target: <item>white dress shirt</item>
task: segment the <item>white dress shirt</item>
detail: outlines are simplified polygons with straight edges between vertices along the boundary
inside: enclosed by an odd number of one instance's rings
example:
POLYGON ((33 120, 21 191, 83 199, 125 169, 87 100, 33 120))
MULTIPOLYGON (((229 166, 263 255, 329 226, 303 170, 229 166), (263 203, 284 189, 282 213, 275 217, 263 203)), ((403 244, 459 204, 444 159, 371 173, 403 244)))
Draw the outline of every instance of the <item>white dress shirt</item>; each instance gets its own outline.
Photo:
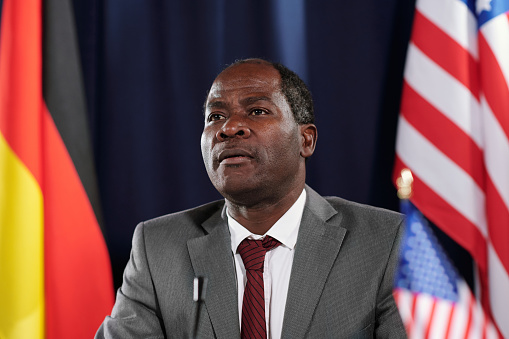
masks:
POLYGON ((264 280, 265 310, 267 334, 267 339, 279 339, 281 335, 285 308, 296 242, 306 199, 306 193, 304 189, 296 202, 291 207, 269 230, 266 234, 261 236, 253 234, 231 217, 227 210, 228 223, 231 239, 232 250, 234 257, 237 280, 238 298, 239 324, 241 322, 242 304, 245 285, 247 281, 245 269, 241 256, 237 251, 238 245, 246 238, 257 240, 264 238, 267 234, 281 242, 281 245, 267 252, 264 263, 264 271, 263 276, 264 280))

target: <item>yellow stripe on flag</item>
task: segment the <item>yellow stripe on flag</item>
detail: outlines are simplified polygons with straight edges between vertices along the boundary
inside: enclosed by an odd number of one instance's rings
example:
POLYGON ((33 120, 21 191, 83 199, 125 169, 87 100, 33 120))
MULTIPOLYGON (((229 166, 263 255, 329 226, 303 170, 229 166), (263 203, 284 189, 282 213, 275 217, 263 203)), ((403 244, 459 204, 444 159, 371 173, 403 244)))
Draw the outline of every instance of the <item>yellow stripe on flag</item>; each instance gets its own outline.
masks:
POLYGON ((0 132, 0 338, 11 339, 44 338, 44 269, 43 246, 44 242, 43 233, 43 199, 40 187, 35 179, 9 146, 0 132))

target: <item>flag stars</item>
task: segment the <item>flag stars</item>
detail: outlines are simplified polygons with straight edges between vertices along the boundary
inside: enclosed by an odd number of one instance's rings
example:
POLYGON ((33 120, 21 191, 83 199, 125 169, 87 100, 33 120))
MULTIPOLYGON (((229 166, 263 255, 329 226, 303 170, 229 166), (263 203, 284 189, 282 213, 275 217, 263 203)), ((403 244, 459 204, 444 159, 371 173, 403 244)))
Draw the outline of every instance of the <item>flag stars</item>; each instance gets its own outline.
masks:
POLYGON ((397 286, 409 289, 416 292, 421 292, 451 300, 457 300, 456 281, 457 277, 451 264, 445 259, 445 254, 442 248, 438 245, 434 236, 425 229, 422 224, 423 220, 415 220, 409 224, 406 245, 402 253, 400 275, 397 280, 397 286))
POLYGON ((477 0, 476 3, 476 14, 478 15, 483 11, 491 11, 492 8, 491 3, 492 0, 477 0))

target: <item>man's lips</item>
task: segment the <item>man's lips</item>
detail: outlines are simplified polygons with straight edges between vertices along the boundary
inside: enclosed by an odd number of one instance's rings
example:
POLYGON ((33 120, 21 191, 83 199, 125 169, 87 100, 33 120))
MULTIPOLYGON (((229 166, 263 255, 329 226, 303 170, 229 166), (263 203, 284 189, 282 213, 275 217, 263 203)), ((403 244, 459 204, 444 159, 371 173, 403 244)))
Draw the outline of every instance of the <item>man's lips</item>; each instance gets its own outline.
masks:
POLYGON ((242 149, 234 148, 236 149, 228 149, 220 151, 218 155, 218 162, 221 164, 239 164, 243 162, 251 160, 253 157, 252 153, 246 150, 242 149))

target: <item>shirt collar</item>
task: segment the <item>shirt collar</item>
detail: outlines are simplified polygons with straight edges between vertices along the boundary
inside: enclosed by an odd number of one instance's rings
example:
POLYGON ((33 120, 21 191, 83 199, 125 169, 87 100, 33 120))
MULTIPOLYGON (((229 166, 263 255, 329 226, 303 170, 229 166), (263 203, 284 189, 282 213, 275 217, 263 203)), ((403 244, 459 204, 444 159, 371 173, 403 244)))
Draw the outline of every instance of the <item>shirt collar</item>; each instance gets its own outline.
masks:
POLYGON ((257 235, 252 233, 230 216, 227 209, 228 225, 231 237, 231 244, 233 253, 236 253, 238 245, 246 238, 255 239, 261 239, 268 235, 278 240, 283 246, 293 250, 296 244, 299 229, 306 200, 306 191, 304 189, 297 200, 283 216, 263 235, 257 235))

